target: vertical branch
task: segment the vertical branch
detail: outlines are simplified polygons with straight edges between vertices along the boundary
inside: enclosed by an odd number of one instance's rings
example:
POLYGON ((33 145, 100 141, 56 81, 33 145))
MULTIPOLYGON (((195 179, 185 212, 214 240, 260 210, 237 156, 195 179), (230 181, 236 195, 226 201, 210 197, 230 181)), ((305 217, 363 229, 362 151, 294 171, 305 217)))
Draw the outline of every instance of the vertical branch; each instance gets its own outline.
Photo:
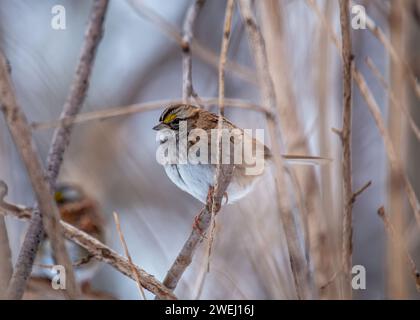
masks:
MULTIPOLYGON (((103 25, 108 4, 108 0, 95 0, 91 11, 89 23, 87 27, 84 44, 82 48, 81 53, 72 84, 59 119, 73 117, 78 114, 82 107, 89 87, 89 83, 97 48, 103 35, 103 25)), ((54 132, 52 141, 47 159, 47 175, 50 183, 53 187, 58 176, 63 159, 64 152, 70 141, 70 137, 72 129, 72 124, 63 122, 54 132)))
POLYGON ((392 241, 401 253, 401 254, 405 261, 404 261, 409 268, 411 272, 413 279, 414 279, 417 291, 420 292, 420 274, 416 266, 414 261, 411 256, 400 234, 396 230, 394 226, 387 215, 386 215, 384 207, 378 208, 378 215, 382 220, 384 224, 386 232, 387 232, 389 237, 389 241, 392 241))
MULTIPOLYGON (((293 86, 293 79, 290 75, 290 69, 287 59, 290 55, 288 48, 290 45, 285 34, 286 16, 283 12, 284 2, 275 0, 256 1, 261 11, 261 21, 262 33, 265 40, 269 71, 273 82, 276 104, 272 110, 279 114, 278 128, 286 149, 286 153, 297 154, 311 154, 309 140, 302 124, 296 97, 293 86)), ((292 176, 296 176, 302 194, 300 198, 304 200, 301 206, 300 215, 308 230, 305 234, 305 242, 308 249, 309 264, 313 265, 315 285, 319 288, 328 280, 333 272, 335 265, 331 255, 333 244, 331 236, 327 231, 327 221, 332 217, 322 209, 321 196, 325 192, 320 192, 320 183, 313 167, 298 166, 288 168, 292 176)), ((333 293, 334 286, 320 292, 320 298, 324 298, 333 293)), ((326 69, 319 68, 322 73, 326 75, 326 69)), ((299 194, 299 190, 295 188, 294 193, 299 194)), ((320 52, 325 58, 325 51, 320 52)), ((333 3, 327 1, 328 5, 333 3)))
MULTIPOLYGON (((90 76, 97 48, 102 36, 102 30, 106 12, 108 5, 108 0, 95 0, 92 8, 88 25, 86 30, 85 39, 76 71, 68 97, 64 105, 60 119, 72 118, 80 111, 88 89, 90 76)), ((15 299, 21 298, 28 278, 30 274, 40 241, 44 238, 43 222, 41 216, 45 214, 42 210, 37 210, 32 218, 21 249, 18 258, 15 270, 8 290, 15 299)), ((47 160, 47 170, 46 175, 51 189, 54 189, 55 184, 63 158, 64 152, 69 143, 72 129, 72 122, 66 123, 62 121, 54 133, 47 160)), ((52 241, 53 251, 57 251, 54 240, 52 241)), ((71 275, 67 277, 71 282, 71 275)), ((66 269, 68 273, 71 269, 66 269)))
POLYGON ((194 90, 192 82, 192 64, 191 43, 194 35, 193 31, 196 20, 203 5, 206 0, 195 0, 193 4, 189 8, 186 15, 183 27, 183 36, 181 46, 183 53, 182 66, 183 64, 183 77, 182 94, 182 98, 185 103, 188 103, 191 98, 194 94, 194 90))
MULTIPOLYGON (((39 208, 43 214, 43 222, 48 235, 55 247, 54 253, 57 263, 65 267, 67 274, 67 290, 69 297, 74 298, 77 296, 77 290, 71 262, 66 249, 64 239, 59 226, 60 215, 57 207, 54 201, 51 190, 44 176, 44 172, 39 155, 36 151, 31 132, 27 119, 17 102, 13 90, 6 59, 2 53, 0 53, 0 107, 14 142, 19 152, 25 166, 35 194, 39 208)), ((15 272, 10 282, 12 290, 8 290, 7 297, 13 299, 20 299, 24 290, 24 286, 13 287, 16 282, 15 272)), ((25 277, 20 278, 25 284, 31 268, 25 277)))
POLYGON ((234 0, 228 0, 227 2, 225 16, 221 49, 218 72, 218 81, 219 85, 218 90, 218 120, 217 143, 217 157, 218 161, 214 180, 215 182, 212 196, 211 207, 211 211, 210 234, 208 244, 208 261, 207 266, 209 269, 209 264, 212 246, 214 240, 215 224, 215 215, 219 209, 219 205, 216 201, 216 195, 220 189, 220 181, 224 173, 222 167, 222 146, 221 142, 222 138, 222 132, 224 111, 225 85, 225 69, 230 38, 231 29, 234 4, 234 0))
MULTIPOLYGON (((214 216, 220 208, 223 197, 232 177, 233 169, 233 165, 218 165, 216 175, 216 183, 205 206, 196 217, 195 228, 193 228, 191 233, 165 277, 163 284, 169 289, 174 290, 186 269, 191 263, 194 254, 198 244, 201 240, 204 232, 208 230, 210 225, 214 225, 214 216)), ((228 0, 225 16, 224 33, 219 64, 219 116, 224 113, 224 70, 226 62, 229 36, 232 16, 233 12, 233 0, 228 0)), ((209 239, 209 256, 211 252, 211 243, 212 239, 209 239)), ((218 129, 220 125, 220 119, 219 117, 218 129)), ((217 132, 219 137, 220 130, 217 132)), ((212 189, 210 187, 209 194, 212 189)))
POLYGON ((340 0, 339 4, 340 10, 340 20, 342 36, 343 77, 343 127, 340 136, 343 148, 342 170, 343 180, 343 191, 344 207, 343 224, 342 259, 344 271, 344 297, 348 299, 352 297, 351 279, 352 259, 352 213, 353 203, 351 155, 351 137, 352 115, 352 63, 353 61, 349 9, 349 0, 340 0))
MULTIPOLYGON (((8 283, 11 277, 13 270, 11 259, 11 253, 7 231, 4 216, 0 215, 0 299, 3 299, 7 289, 8 283)), ((0 181, 0 203, 2 203, 4 198, 7 194, 8 189, 6 184, 2 181, 0 181)))
MULTIPOLYGON (((269 131, 273 142, 272 146, 276 170, 276 174, 275 179, 280 213, 286 235, 286 239, 290 258, 290 266, 292 271, 297 297, 300 299, 308 299, 312 297, 311 287, 312 279, 304 252, 302 248, 298 229, 291 205, 290 201, 287 196, 287 186, 284 165, 281 157, 278 143, 276 139, 276 122, 272 117, 268 117, 267 120, 269 131)), ((264 40, 258 27, 252 12, 250 0, 240 0, 239 4, 249 37, 249 40, 257 67, 257 74, 265 103, 264 104, 270 107, 272 111, 276 111, 277 102, 272 79, 270 75, 264 40)))
MULTIPOLYGON (((401 110, 396 107, 406 108, 407 100, 406 91, 407 75, 412 75, 412 69, 407 73, 408 66, 405 62, 405 45, 404 36, 405 32, 403 24, 403 13, 405 6, 403 1, 392 1, 389 23, 390 33, 390 40, 384 43, 390 43, 385 48, 392 47, 396 50, 389 51, 390 57, 390 83, 393 93, 389 94, 388 121, 388 129, 390 137, 397 153, 403 155, 404 153, 408 137, 405 129, 408 119, 401 110), (398 103, 393 107, 391 106, 393 97, 398 103)), ((401 249, 401 244, 397 243, 401 240, 398 236, 394 241, 388 238, 387 245, 387 286, 389 298, 394 299, 407 299, 409 296, 408 280, 405 272, 404 255, 401 249)), ((392 167, 388 166, 387 185, 387 190, 388 198, 386 206, 389 213, 390 219, 397 233, 401 234, 405 227, 405 200, 403 183, 398 174, 392 167)), ((409 115, 408 109, 406 114, 409 115)))
MULTIPOLYGON (((396 151, 393 143, 381 114, 379 106, 375 99, 366 82, 366 80, 359 70, 353 65, 352 70, 353 77, 358 87, 375 122, 384 143, 385 149, 390 165, 403 182, 404 188, 407 195, 408 201, 411 207, 418 226, 420 229, 420 210, 418 198, 410 181, 406 173, 402 162, 396 151)), ((307 0, 321 20, 331 40, 334 44, 339 52, 341 53, 341 49, 339 45, 339 42, 330 24, 326 20, 313 0, 307 0)))

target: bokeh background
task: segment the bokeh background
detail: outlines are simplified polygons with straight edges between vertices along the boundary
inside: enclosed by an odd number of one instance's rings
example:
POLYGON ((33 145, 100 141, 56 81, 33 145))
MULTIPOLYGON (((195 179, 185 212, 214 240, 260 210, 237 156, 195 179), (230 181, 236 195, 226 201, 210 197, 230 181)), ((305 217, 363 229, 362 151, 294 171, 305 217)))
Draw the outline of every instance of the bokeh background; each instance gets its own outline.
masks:
MULTIPOLYGON (((316 203, 316 215, 307 220, 321 237, 312 250, 328 266, 319 283, 333 277, 340 265, 343 208, 340 141, 330 128, 341 128, 342 94, 341 58, 309 0, 262 0, 254 2, 255 12, 269 49, 270 71, 283 107, 278 110, 285 134, 281 139, 284 153, 307 153, 333 158, 332 164, 320 167, 290 166, 298 175, 303 203, 316 203), (305 177, 309 175, 315 178, 311 187, 305 177), (298 117, 294 124, 290 112, 298 117)), ((202 204, 173 185, 155 159, 156 143, 153 128, 166 104, 155 110, 76 124, 58 181, 78 183, 98 201, 107 218, 107 245, 123 254, 112 215, 115 210, 120 216, 123 231, 134 262, 161 281, 190 233, 194 216, 199 212, 202 204)), ((117 1, 110 1, 104 28, 104 36, 99 46, 87 98, 82 113, 152 101, 180 99, 182 91, 182 52, 174 36, 181 33, 186 12, 193 0, 157 0, 117 1)), ((175 292, 179 297, 189 299, 294 299, 283 229, 277 206, 272 174, 267 175, 249 196, 235 204, 223 208, 217 219, 217 231, 210 271, 203 280, 206 246, 203 242, 175 292)), ((44 123, 58 119, 76 67, 92 2, 79 0, 10 1, 0 0, 0 46, 10 61, 17 98, 30 121, 44 123), (51 8, 58 3, 66 8, 66 30, 51 29, 51 8)), ((419 262, 419 230, 402 188, 390 188, 390 173, 382 138, 360 92, 354 85, 352 138, 353 186, 355 191, 371 180, 372 184, 357 200, 354 206, 353 263, 366 267, 366 290, 354 290, 354 297, 362 299, 418 298, 410 272, 400 253, 392 249, 377 210, 380 206, 397 209, 388 211, 414 259, 419 262)), ((414 122, 420 123, 419 100, 406 80, 403 84, 394 77, 396 68, 383 44, 368 30, 353 30, 352 35, 356 67, 365 75, 368 84, 378 103, 405 169, 417 193, 420 187, 419 145, 399 107, 389 103, 389 95, 364 61, 369 56, 391 87, 400 90, 399 102, 407 104, 414 122)), ((415 75, 419 75, 419 1, 381 0, 360 1, 369 15, 399 49, 415 75), (401 25, 401 32, 393 32, 395 25, 401 25), (402 16, 396 23, 395 16, 402 16)), ((261 103, 254 62, 243 20, 236 3, 228 58, 239 65, 226 69, 226 97, 242 99, 257 104, 261 103)), ((8 201, 32 206, 34 197, 24 168, 2 117, 0 121, 0 176, 9 186, 8 201)), ((205 1, 195 27, 195 42, 217 58, 220 52, 226 1, 205 1)), ((92 280, 92 286, 119 299, 139 299, 139 293, 134 282, 104 263, 92 280)), ((196 52, 193 47, 193 83, 199 97, 218 97, 217 65, 196 52)), ((225 116, 242 128, 266 128, 266 120, 261 112, 228 107, 225 116)), ((28 223, 5 217, 13 258, 15 262, 28 223)), ((338 1, 314 1, 336 34, 340 36, 338 1)), ((51 128, 34 130, 33 134, 40 154, 45 159, 53 132, 51 128)), ((339 298, 339 279, 334 279, 320 296, 327 298, 339 298)), ((297 194, 284 194, 292 200, 295 215, 302 214, 297 194)), ((267 130, 266 143, 271 144, 267 130)))

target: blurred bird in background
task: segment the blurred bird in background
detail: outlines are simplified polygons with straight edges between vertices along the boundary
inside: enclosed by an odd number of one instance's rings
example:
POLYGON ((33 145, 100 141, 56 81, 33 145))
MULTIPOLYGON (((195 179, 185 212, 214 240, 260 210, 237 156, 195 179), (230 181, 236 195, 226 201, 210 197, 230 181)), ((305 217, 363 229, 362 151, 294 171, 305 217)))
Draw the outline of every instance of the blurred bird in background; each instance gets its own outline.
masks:
MULTIPOLYGON (((105 242, 105 219, 96 201, 86 194, 84 190, 79 186, 73 184, 63 183, 56 186, 55 199, 59 209, 62 220, 87 233, 101 242, 105 242)), ((98 270, 99 265, 84 248, 70 241, 66 241, 66 245, 71 259, 75 268, 75 273, 77 281, 82 284, 90 281, 98 270)), ((51 246, 49 240, 45 239, 42 244, 38 254, 36 264, 34 267, 34 274, 38 276, 50 277, 54 275, 49 269, 54 263, 51 246)))

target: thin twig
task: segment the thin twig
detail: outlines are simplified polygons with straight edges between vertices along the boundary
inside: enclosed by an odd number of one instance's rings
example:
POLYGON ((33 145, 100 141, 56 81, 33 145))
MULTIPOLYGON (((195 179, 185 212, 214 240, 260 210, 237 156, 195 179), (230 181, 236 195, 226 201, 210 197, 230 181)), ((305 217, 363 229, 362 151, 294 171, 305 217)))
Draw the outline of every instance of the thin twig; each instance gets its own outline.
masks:
MULTIPOLYGON (((215 187, 209 189, 209 195, 207 203, 197 216, 195 226, 180 252, 168 272, 163 283, 169 289, 174 290, 183 274, 191 262, 197 246, 204 234, 212 223, 214 216, 220 209, 223 197, 230 182, 233 172, 233 165, 218 165, 216 182, 215 187)), ((227 4, 225 16, 224 39, 222 42, 221 56, 219 69, 219 108, 223 111, 223 100, 220 104, 220 96, 224 97, 224 89, 220 89, 220 85, 224 85, 224 75, 220 76, 220 70, 224 71, 224 64, 226 63, 227 45, 225 38, 229 39, 231 21, 233 9, 233 0, 229 0, 227 4), (222 76, 222 83, 220 81, 222 76)), ((209 255, 211 251, 211 240, 209 240, 209 255)))
MULTIPOLYGON (((284 147, 287 148, 286 152, 305 154, 310 154, 311 150, 308 136, 304 128, 298 106, 300 99, 297 99, 292 80, 290 64, 288 60, 290 56, 289 40, 286 34, 288 19, 285 1, 272 0, 254 1, 261 13, 261 30, 266 42, 266 49, 270 74, 272 78, 277 101, 276 111, 279 115, 278 128, 279 136, 284 142, 284 147)), ((323 194, 319 179, 325 175, 317 176, 315 168, 305 167, 290 167, 291 174, 295 176, 301 188, 302 195, 299 196, 297 190, 293 190, 293 194, 296 194, 296 200, 305 200, 298 206, 304 210, 299 209, 295 212, 300 215, 303 225, 307 225, 308 232, 305 232, 305 248, 308 264, 312 266, 312 271, 315 287, 318 288, 325 283, 333 272, 334 258, 331 254, 333 243, 331 239, 332 234, 328 230, 329 224, 322 202, 323 194)), ((328 55, 323 49, 316 49, 323 58, 316 61, 320 74, 327 75, 326 69, 319 62, 323 62, 328 55)), ((328 291, 319 291, 319 299, 330 298, 335 295, 335 288, 328 291)), ((318 119, 322 119, 327 115, 321 111, 318 119)), ((324 107, 325 103, 320 103, 321 110, 324 107)), ((327 90, 318 89, 321 94, 327 90)), ((320 86, 325 81, 317 81, 320 86)), ((331 2, 327 2, 326 6, 330 7, 331 2)), ((328 139, 324 139, 323 143, 328 143, 328 139)))
MULTIPOLYGON (((369 88, 364 77, 353 64, 352 72, 355 82, 359 88, 362 95, 375 121, 377 127, 382 137, 385 146, 385 150, 392 170, 394 170, 396 177, 399 177, 403 183, 407 196, 418 226, 420 228, 420 218, 419 201, 405 171, 401 160, 397 155, 393 143, 381 114, 379 106, 369 88)), ((319 9, 319 8, 313 0, 306 0, 314 10, 320 19, 326 29, 327 33, 339 52, 341 53, 337 38, 332 28, 319 9)))
MULTIPOLYGON (((0 299, 4 299, 7 288, 9 282, 13 272, 13 268, 11 260, 11 252, 10 248, 8 235, 4 217, 0 215, 0 299)), ((0 203, 3 203, 4 199, 8 192, 7 184, 0 180, 0 203)))
POLYGON ((222 145, 221 143, 222 137, 223 119, 225 107, 224 103, 225 93, 225 69, 231 34, 232 19, 234 10, 234 0, 228 0, 226 6, 223 34, 219 64, 218 73, 218 114, 217 147, 218 153, 217 157, 218 161, 215 174, 211 206, 211 210, 210 233, 208 239, 207 264, 207 270, 209 273, 210 264, 210 260, 215 234, 215 221, 217 212, 219 209, 219 205, 215 200, 216 195, 219 191, 220 187, 219 183, 222 178, 223 173, 221 168, 222 166, 222 145))
MULTIPOLYGON (((312 297, 311 287, 312 279, 304 252, 301 247, 299 237, 299 233, 289 199, 285 190, 286 182, 284 166, 280 153, 278 143, 275 138, 276 136, 276 123, 274 118, 267 118, 268 126, 273 143, 272 144, 274 159, 276 166, 276 179, 277 199, 279 203, 281 217, 286 235, 286 239, 290 258, 290 264, 293 275, 297 298, 302 299, 308 299, 312 297)), ((277 104, 276 96, 269 70, 264 40, 258 27, 251 8, 251 1, 247 0, 242 0, 239 2, 241 11, 248 33, 251 47, 257 67, 257 74, 265 103, 275 112, 277 104)))
POLYGON ((374 119, 382 137, 391 168, 395 173, 396 177, 399 177, 403 183, 410 205, 411 206, 418 225, 420 228, 420 215, 418 198, 403 168, 403 165, 400 158, 398 157, 388 131, 387 132, 386 126, 381 114, 380 109, 374 97, 370 91, 365 80, 360 72, 359 72, 353 68, 354 72, 353 73, 355 81, 359 84, 360 91, 365 100, 370 111, 374 119))
MULTIPOLYGON (((184 100, 176 99, 171 99, 169 100, 163 100, 134 104, 126 106, 109 108, 95 111, 82 113, 74 117, 67 117, 60 120, 45 122, 35 122, 31 124, 33 130, 44 130, 56 127, 64 123, 67 124, 78 124, 95 120, 103 120, 115 117, 132 115, 133 114, 157 110, 169 105, 181 104, 184 100)), ((225 101, 226 106, 265 113, 269 117, 273 117, 270 111, 263 107, 248 101, 237 99, 232 99, 226 98, 225 101)), ((218 103, 218 98, 201 98, 201 101, 205 108, 218 103)))
MULTIPOLYGON (((108 0, 95 0, 93 6, 86 32, 85 40, 70 91, 63 108, 60 119, 75 116, 80 112, 88 90, 90 78, 96 54, 97 49, 103 34, 103 25, 108 5, 108 0)), ((70 141, 70 137, 72 128, 72 124, 62 124, 54 131, 52 142, 47 159, 47 175, 53 186, 56 181, 63 158, 64 152, 70 141)))
POLYGON ((382 220, 389 237, 398 247, 399 250, 403 252, 405 259, 413 277, 415 281, 417 291, 420 292, 420 274, 404 242, 400 235, 397 233, 393 225, 386 214, 384 207, 378 208, 378 214, 382 220))
MULTIPOLYGON (((0 52, 0 108, 4 115, 8 127, 14 142, 25 166, 41 212, 43 219, 35 220, 40 226, 45 225, 45 229, 54 246, 54 256, 57 262, 65 267, 68 276, 66 286, 69 298, 76 298, 78 293, 76 284, 70 259, 67 253, 63 237, 57 223, 60 216, 58 209, 53 199, 51 189, 44 177, 44 169, 34 143, 29 125, 25 115, 16 100, 9 73, 7 61, 2 52, 0 52)), ((7 297, 11 299, 19 299, 22 297, 27 279, 31 271, 34 258, 36 252, 30 252, 26 257, 24 263, 17 263, 8 288, 7 297)), ((37 249, 40 239, 36 239, 32 243, 37 249)), ((23 247, 21 252, 25 251, 29 247, 28 243, 23 243, 28 247, 23 247)))
POLYGON ((420 84, 412 69, 409 65, 405 59, 398 54, 398 50, 386 35, 386 34, 375 22, 367 13, 366 15, 366 25, 369 30, 383 45, 386 50, 389 54, 393 62, 394 63, 400 65, 404 72, 408 78, 410 83, 414 89, 414 91, 418 98, 420 98, 420 84))
POLYGON ((343 126, 341 132, 341 141, 343 149, 342 170, 344 209, 343 207, 342 252, 342 256, 344 272, 344 297, 348 299, 352 297, 351 281, 352 257, 352 236, 353 232, 352 219, 353 198, 352 183, 351 143, 352 111, 352 65, 353 61, 352 48, 350 19, 349 8, 349 0, 339 0, 340 14, 340 20, 342 36, 343 81, 343 126))
MULTIPOLYGON (((129 0, 130 5, 134 8, 136 13, 137 13, 155 25, 167 36, 172 39, 182 48, 183 46, 183 38, 177 26, 173 25, 152 9, 144 4, 142 0, 129 0)), ((199 40, 193 38, 191 46, 195 56, 196 56, 205 62, 215 67, 218 67, 219 59, 218 54, 198 41, 199 40)), ((232 60, 228 60, 226 66, 227 70, 231 71, 243 80, 251 83, 255 83, 252 70, 232 60)))
POLYGON ((120 221, 117 213, 115 211, 113 214, 116 226, 120 239, 120 241, 124 249, 126 258, 127 258, 129 263, 131 267, 132 272, 135 276, 138 288, 140 293, 143 298, 143 300, 147 300, 142 286, 140 280, 139 276, 136 271, 136 267, 132 260, 131 256, 129 252, 128 247, 121 229, 120 221))
POLYGON ((383 88, 387 93, 391 101, 392 106, 397 107, 395 108, 400 108, 406 117, 411 128, 417 139, 420 141, 420 130, 410 113, 408 106, 402 101, 398 101, 398 100, 394 92, 390 87, 384 78, 379 70, 371 59, 368 56, 365 61, 368 66, 372 72, 379 81, 383 88))
POLYGON ((185 19, 183 27, 182 49, 183 53, 183 81, 182 98, 185 103, 189 103, 191 98, 194 94, 194 90, 192 82, 192 61, 191 44, 193 37, 193 31, 195 22, 203 5, 204 5, 205 0, 195 0, 188 10, 185 19))
POLYGON ((351 201, 354 204, 359 196, 367 189, 372 185, 372 181, 369 181, 358 190, 352 194, 351 201))
MULTIPOLYGON (((132 270, 132 265, 129 261, 95 238, 75 227, 61 220, 60 219, 59 223, 64 236, 71 241, 79 245, 88 251, 96 259, 110 265, 118 271, 135 281, 138 274, 142 286, 149 291, 162 299, 176 299, 176 296, 161 283, 155 279, 156 278, 137 266, 135 267, 136 271, 135 274, 132 270)), ((1 203, 0 208, 0 214, 13 216, 20 219, 29 220, 34 214, 34 209, 12 204, 9 204, 9 207, 4 207, 1 203), (10 210, 10 207, 15 209, 10 210)))
MULTIPOLYGON (((75 116, 80 110, 83 104, 89 85, 89 80, 95 57, 97 47, 102 37, 103 25, 108 5, 108 0, 95 0, 91 12, 85 36, 85 39, 76 71, 69 94, 64 105, 60 119, 75 116)), ((31 222, 21 249, 13 276, 9 288, 11 295, 15 298, 20 298, 23 293, 25 285, 31 271, 35 256, 41 239, 44 239, 44 226, 51 241, 52 247, 55 256, 65 255, 65 246, 59 241, 57 242, 50 229, 51 228, 57 229, 57 221, 59 217, 58 210, 53 215, 53 219, 51 224, 43 219, 35 216, 41 213, 47 220, 52 211, 45 212, 42 210, 37 210, 31 222)), ((55 188, 55 184, 60 168, 62 162, 65 149, 69 144, 72 128, 71 124, 60 123, 59 127, 55 130, 48 155, 46 174, 49 185, 49 192, 55 188)), ((67 271, 67 280, 71 285, 67 287, 70 293, 75 291, 74 277, 70 260, 64 264, 62 257, 58 262, 62 261, 67 271)))

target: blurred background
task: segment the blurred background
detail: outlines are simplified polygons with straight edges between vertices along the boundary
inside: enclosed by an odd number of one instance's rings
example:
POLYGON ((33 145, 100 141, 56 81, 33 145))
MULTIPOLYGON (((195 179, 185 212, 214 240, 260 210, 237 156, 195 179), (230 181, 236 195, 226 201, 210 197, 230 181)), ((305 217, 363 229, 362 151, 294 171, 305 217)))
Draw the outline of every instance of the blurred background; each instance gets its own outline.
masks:
MULTIPOLYGON (((315 167, 289 166, 298 179, 287 187, 294 214, 301 217, 306 226, 305 239, 317 288, 323 287, 316 297, 340 299, 340 280, 335 275, 340 268, 343 209, 340 138, 330 129, 342 127, 342 73, 341 58, 323 23, 323 18, 335 34, 341 37, 338 1, 263 0, 254 2, 254 12, 266 42, 270 70, 279 104, 278 112, 283 153, 317 155, 332 158, 332 164, 315 167)), ((70 145, 66 153, 58 181, 78 184, 99 203, 107 221, 106 244, 124 255, 112 215, 115 210, 120 216, 122 229, 134 262, 161 281, 191 232, 193 220, 202 204, 175 186, 155 159, 156 139, 153 128, 166 104, 153 110, 75 124, 70 145)), ((88 93, 81 113, 162 100, 175 101, 182 97, 182 52, 176 37, 182 37, 182 26, 191 0, 138 0, 134 1, 110 1, 104 27, 104 36, 98 48, 88 93)), ((188 299, 295 299, 282 224, 278 208, 272 175, 267 175, 249 196, 235 204, 223 208, 217 219, 217 229, 210 270, 203 281, 206 245, 202 243, 175 291, 178 297, 188 299)), ((402 187, 393 180, 381 135, 358 88, 354 85, 352 138, 353 190, 357 190, 371 180, 373 184, 358 197, 353 210, 353 264, 366 267, 366 289, 353 291, 354 298, 366 299, 419 298, 403 254, 390 243, 377 210, 383 205, 414 259, 419 263, 419 229, 402 187)), ((17 98, 31 123, 47 123, 58 119, 76 68, 92 1, 72 0, 15 1, 0 0, 0 46, 9 59, 17 98), (66 30, 51 29, 51 8, 58 4, 66 8, 66 30)), ((416 192, 420 192, 419 143, 409 123, 410 118, 415 125, 420 122, 419 99, 400 64, 394 61, 381 41, 368 29, 352 30, 355 65, 363 75, 380 108, 398 155, 416 192), (368 56, 389 86, 388 91, 365 61, 368 56), (409 110, 409 118, 391 101, 390 92, 409 110)), ((375 24, 380 27, 414 77, 420 73, 419 36, 420 0, 368 0, 358 1, 375 24)), ((192 67, 194 89, 201 98, 218 98, 218 60, 222 38, 226 1, 206 1, 196 21, 192 67)), ((226 68, 226 96, 258 104, 262 103, 247 32, 237 4, 235 5, 228 59, 233 62, 226 68)), ((2 117, 0 117, 0 176, 9 186, 8 201, 32 206, 35 199, 25 170, 2 117)), ((103 263, 91 281, 92 287, 120 299, 140 299, 135 282, 103 263)), ((266 129, 265 115, 258 111, 231 107, 227 104, 226 117, 242 128, 266 129)), ((28 224, 10 217, 5 217, 13 258, 15 262, 28 224)), ((54 128, 39 128, 32 131, 40 154, 45 160, 54 128)), ((265 143, 272 145, 267 130, 265 143)))

